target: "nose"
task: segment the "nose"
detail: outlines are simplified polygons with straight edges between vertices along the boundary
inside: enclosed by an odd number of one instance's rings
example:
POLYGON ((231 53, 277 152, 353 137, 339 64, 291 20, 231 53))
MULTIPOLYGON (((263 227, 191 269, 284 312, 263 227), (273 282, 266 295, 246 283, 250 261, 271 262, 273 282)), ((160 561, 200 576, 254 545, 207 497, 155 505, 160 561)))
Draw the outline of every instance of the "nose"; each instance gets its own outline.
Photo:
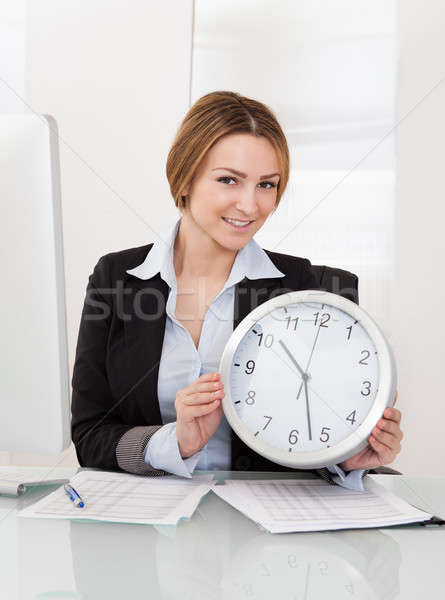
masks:
POLYGON ((246 185, 244 189, 237 194, 236 204, 236 208, 247 217, 254 217, 257 211, 256 189, 246 185))

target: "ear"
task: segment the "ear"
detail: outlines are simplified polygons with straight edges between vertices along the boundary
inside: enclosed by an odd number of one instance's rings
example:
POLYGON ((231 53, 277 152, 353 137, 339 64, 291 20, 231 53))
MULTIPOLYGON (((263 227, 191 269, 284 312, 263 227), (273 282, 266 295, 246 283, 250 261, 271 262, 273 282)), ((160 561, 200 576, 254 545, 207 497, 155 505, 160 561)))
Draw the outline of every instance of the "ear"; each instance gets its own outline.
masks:
POLYGON ((181 195, 182 196, 187 196, 189 194, 190 188, 190 183, 182 190, 181 195))

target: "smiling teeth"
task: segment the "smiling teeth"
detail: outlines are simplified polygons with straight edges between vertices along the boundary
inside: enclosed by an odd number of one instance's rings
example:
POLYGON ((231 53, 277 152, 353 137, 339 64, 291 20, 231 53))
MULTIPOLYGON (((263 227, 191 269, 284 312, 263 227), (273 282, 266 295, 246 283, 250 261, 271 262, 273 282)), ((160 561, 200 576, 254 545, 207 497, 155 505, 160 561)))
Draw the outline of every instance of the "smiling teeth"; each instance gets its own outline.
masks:
POLYGON ((223 217, 224 220, 235 225, 236 226, 244 226, 250 223, 252 221, 239 221, 223 217))

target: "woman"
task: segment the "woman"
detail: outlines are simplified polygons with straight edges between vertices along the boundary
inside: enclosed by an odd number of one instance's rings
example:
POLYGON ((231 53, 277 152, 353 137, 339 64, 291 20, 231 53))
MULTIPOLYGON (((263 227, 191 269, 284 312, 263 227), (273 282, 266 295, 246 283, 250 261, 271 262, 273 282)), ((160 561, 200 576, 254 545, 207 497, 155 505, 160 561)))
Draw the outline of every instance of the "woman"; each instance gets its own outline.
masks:
MULTIPOLYGON (((223 386, 217 370, 222 351, 235 326, 257 305, 285 291, 319 287, 309 260, 264 250, 252 239, 278 205, 289 177, 289 155, 285 137, 272 111, 258 101, 225 91, 209 93, 198 100, 186 115, 174 141, 167 160, 167 175, 171 192, 182 217, 155 243, 102 256, 90 277, 79 333, 73 376, 72 435, 80 465, 152 475, 172 473, 189 477, 195 468, 212 469, 289 470, 264 459, 245 446, 230 429, 222 413, 223 386)), ((401 447, 400 411, 389 407, 369 438, 369 447, 340 465, 318 473, 328 479, 342 484, 347 470, 362 475, 364 470, 392 462, 401 447)))

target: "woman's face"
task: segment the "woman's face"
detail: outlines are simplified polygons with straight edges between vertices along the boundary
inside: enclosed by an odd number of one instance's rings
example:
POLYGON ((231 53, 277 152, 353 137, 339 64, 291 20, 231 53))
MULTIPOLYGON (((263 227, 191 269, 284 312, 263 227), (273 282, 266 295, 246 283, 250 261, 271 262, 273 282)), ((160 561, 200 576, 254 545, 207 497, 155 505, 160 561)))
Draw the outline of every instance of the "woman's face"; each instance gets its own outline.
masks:
POLYGON ((220 139, 209 151, 190 185, 183 190, 183 195, 189 195, 185 212, 186 218, 191 218, 198 227, 220 245, 227 249, 236 250, 244 247, 265 222, 275 205, 277 194, 277 185, 280 179, 278 159, 273 146, 265 137, 256 137, 250 134, 231 134, 220 139), (231 224, 227 219, 237 221, 231 224))

